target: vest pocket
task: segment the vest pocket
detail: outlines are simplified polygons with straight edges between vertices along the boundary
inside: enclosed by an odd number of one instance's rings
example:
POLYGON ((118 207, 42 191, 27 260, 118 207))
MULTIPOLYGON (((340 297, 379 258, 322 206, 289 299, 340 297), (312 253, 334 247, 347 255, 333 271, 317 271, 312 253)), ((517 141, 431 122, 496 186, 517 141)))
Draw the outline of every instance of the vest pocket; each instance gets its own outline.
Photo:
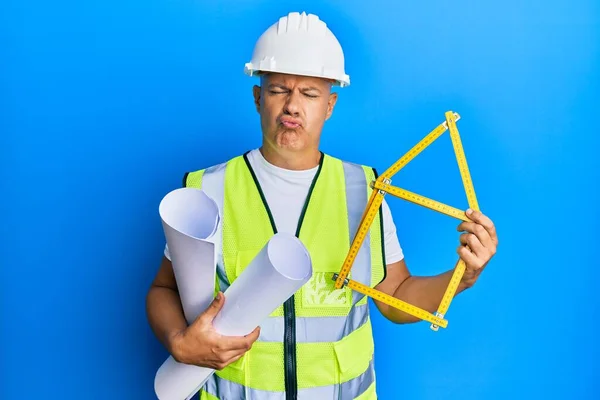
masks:
POLYGON ((241 358, 230 364, 220 371, 215 371, 215 374, 221 378, 239 384, 246 384, 248 379, 250 351, 245 353, 241 358))
POLYGON ((316 270, 310 280, 302 287, 302 306, 305 308, 319 308, 323 307, 332 308, 350 308, 352 301, 352 293, 350 289, 346 288, 339 289, 335 288, 335 282, 332 278, 333 272, 316 272, 316 270))
POLYGON ((355 331, 338 342, 333 343, 334 350, 337 362, 340 379, 340 382, 346 382, 360 375, 366 371, 373 356, 374 350, 374 345, 370 320, 355 331))
POLYGON ((246 371, 246 360, 249 355, 248 351, 244 355, 234 362, 228 365, 229 368, 240 371, 246 371))
MULTIPOLYGON (((237 252, 235 267, 235 275, 234 279, 237 279, 254 258, 257 256, 261 249, 255 250, 241 250, 237 252)), ((230 283, 234 281, 230 279, 230 283)))

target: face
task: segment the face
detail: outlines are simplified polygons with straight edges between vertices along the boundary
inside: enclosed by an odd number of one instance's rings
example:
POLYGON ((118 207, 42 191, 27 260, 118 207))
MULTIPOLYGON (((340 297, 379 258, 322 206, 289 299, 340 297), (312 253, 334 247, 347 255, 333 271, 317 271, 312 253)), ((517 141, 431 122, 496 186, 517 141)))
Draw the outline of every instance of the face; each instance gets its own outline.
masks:
POLYGON ((261 76, 261 86, 255 86, 253 90, 256 108, 261 117, 261 125, 265 144, 272 148, 292 151, 317 150, 323 125, 331 115, 337 99, 337 93, 331 93, 331 83, 325 79, 283 74, 269 73, 261 76))

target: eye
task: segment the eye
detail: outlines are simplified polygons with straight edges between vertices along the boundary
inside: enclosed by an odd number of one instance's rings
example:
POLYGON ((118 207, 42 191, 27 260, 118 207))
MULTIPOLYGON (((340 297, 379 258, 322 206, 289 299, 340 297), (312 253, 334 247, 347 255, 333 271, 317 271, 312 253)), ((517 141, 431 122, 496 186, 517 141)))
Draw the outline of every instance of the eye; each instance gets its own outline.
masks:
POLYGON ((306 94, 304 95, 310 98, 316 98, 320 96, 316 95, 307 93, 303 93, 306 94))
POLYGON ((270 89, 269 92, 271 94, 285 94, 287 91, 285 89, 279 88, 272 88, 274 89, 270 89))

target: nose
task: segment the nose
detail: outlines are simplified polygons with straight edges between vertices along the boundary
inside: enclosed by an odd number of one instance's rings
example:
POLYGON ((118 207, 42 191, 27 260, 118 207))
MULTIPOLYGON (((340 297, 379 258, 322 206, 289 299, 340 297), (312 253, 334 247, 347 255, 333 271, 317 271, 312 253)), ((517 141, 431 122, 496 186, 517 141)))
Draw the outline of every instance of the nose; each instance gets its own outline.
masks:
POLYGON ((284 113, 289 114, 287 115, 297 116, 299 113, 300 107, 299 103, 301 94, 298 92, 294 90, 292 90, 288 96, 286 101, 284 105, 284 113))

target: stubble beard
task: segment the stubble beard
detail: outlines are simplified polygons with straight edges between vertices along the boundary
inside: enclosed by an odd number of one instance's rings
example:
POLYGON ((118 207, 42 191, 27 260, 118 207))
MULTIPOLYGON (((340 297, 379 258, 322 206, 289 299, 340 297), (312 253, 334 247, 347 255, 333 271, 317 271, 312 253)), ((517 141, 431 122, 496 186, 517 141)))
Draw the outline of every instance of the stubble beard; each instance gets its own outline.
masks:
POLYGON ((305 140, 303 140, 302 136, 307 135, 299 128, 281 128, 276 136, 276 145, 280 148, 291 150, 300 150, 306 146, 305 140))

